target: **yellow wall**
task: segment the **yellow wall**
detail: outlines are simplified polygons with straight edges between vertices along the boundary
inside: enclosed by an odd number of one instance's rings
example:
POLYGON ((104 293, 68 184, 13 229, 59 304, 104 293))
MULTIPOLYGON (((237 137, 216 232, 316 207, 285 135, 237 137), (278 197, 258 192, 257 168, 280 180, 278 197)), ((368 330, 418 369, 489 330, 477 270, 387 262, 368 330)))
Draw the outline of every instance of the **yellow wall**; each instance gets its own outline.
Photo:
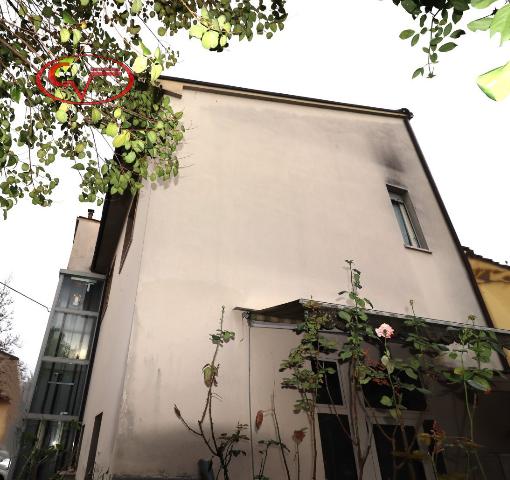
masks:
MULTIPOLYGON (((510 267, 499 265, 493 262, 486 260, 472 257, 468 255, 468 258, 479 288, 485 303, 488 309, 495 328, 505 329, 510 330, 510 267)), ((510 352, 508 352, 507 357, 510 363, 510 352)))

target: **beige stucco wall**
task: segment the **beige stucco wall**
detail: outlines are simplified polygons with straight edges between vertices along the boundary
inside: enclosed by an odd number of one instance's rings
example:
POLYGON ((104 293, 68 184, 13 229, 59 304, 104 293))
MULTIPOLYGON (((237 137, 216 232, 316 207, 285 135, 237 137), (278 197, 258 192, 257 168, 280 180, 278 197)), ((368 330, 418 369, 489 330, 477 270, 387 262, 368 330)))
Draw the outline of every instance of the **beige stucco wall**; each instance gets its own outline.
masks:
POLYGON ((67 269, 70 270, 80 272, 91 272, 90 268, 94 252, 99 226, 99 221, 82 217, 78 217, 73 245, 70 255, 67 269))
MULTIPOLYGON (((129 344, 131 336, 131 328, 136 314, 134 308, 137 292, 139 268, 142 250, 145 223, 144 219, 149 197, 148 192, 142 191, 138 202, 137 211, 139 216, 134 228, 133 238, 128 255, 123 265, 121 273, 119 273, 121 254, 125 231, 121 235, 112 276, 108 305, 100 326, 100 333, 90 382, 90 386, 83 420, 84 428, 82 440, 84 451, 88 452, 95 418, 98 414, 103 413, 101 428, 96 457, 96 471, 99 476, 108 471, 115 446, 119 413, 123 399, 123 388, 125 379, 129 344)), ((77 470, 77 478, 84 478, 88 454, 81 454, 77 470)))
MULTIPOLYGON (((150 195, 149 206, 138 210, 134 240, 127 261, 140 262, 140 268, 126 269, 113 283, 108 312, 104 319, 85 417, 84 452, 87 448, 92 416, 101 410, 116 416, 118 398, 122 398, 118 421, 112 418, 102 426, 99 462, 110 460, 110 473, 187 478, 196 474, 197 459, 208 454, 175 417, 171 408, 175 402, 190 421, 199 417, 205 392, 201 378, 201 367, 210 360, 212 348, 207 335, 216 329, 221 304, 226 306, 226 328, 236 331, 238 341, 222 350, 217 431, 229 431, 237 422, 248 423, 258 409, 266 408, 274 387, 285 426, 300 424, 290 413, 293 392, 281 392, 272 376, 296 338, 287 333, 269 335, 249 348, 247 325, 233 307, 267 307, 310 295, 319 300, 338 302, 337 292, 347 287, 348 278, 343 259, 354 259, 363 273, 365 293, 379 310, 408 314, 408 300, 414 298, 419 315, 450 321, 464 321, 469 313, 482 316, 461 260, 421 166, 402 119, 315 108, 186 90, 181 101, 174 100, 175 108, 184 110, 188 132, 180 155, 183 168, 178 180, 160 188, 145 190, 143 199, 150 195), (386 183, 407 187, 432 254, 405 248, 388 196, 386 183), (251 413, 249 374, 252 370, 251 413), (262 386, 258 379, 269 378, 262 386)), ((234 478, 251 478, 251 455, 240 459, 234 478)), ((80 466, 87 458, 82 452, 80 466)))

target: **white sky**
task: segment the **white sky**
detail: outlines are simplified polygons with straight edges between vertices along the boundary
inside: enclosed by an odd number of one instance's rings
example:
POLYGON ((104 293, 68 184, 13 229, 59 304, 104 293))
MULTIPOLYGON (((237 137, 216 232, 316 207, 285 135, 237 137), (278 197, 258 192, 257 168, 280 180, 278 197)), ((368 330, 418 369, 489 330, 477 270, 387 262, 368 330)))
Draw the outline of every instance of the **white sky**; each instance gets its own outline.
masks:
MULTIPOLYGON (((416 115, 411 122, 461 241, 483 255, 502 262, 509 260, 508 184, 510 177, 510 161, 507 154, 509 99, 498 104, 483 96, 475 82, 477 75, 510 60, 509 47, 498 48, 497 39, 490 40, 485 33, 470 34, 458 40, 459 48, 441 55, 437 78, 410 80, 411 72, 425 62, 425 54, 397 37, 401 30, 413 27, 412 19, 388 0, 313 0, 288 0, 290 15, 284 31, 276 34, 270 42, 259 36, 251 42, 233 43, 228 50, 220 54, 204 50, 197 39, 189 40, 185 34, 171 38, 171 45, 180 52, 180 63, 166 74, 187 78, 271 91, 395 109, 406 107, 416 115)), ((25 201, 11 212, 7 221, 0 221, 0 281, 10 276, 12 286, 51 306, 60 268, 65 268, 72 243, 76 215, 85 215, 90 205, 77 202, 77 174, 62 161, 59 172, 61 180, 52 208, 42 209, 25 201)), ((24 343, 19 356, 33 369, 36 363, 48 316, 44 309, 15 294, 14 321, 24 343)))

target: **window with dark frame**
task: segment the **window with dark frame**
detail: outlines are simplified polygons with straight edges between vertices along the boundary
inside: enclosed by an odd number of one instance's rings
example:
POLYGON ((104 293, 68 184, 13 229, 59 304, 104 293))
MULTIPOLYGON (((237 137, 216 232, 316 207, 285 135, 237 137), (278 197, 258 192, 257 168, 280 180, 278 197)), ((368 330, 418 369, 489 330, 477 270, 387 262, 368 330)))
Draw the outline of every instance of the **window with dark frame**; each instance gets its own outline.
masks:
POLYGON ((407 191, 403 189, 389 185, 387 187, 395 216, 405 245, 409 247, 424 249, 428 249, 425 239, 407 191))
POLYGON ((127 218, 124 238, 122 251, 119 269, 119 273, 121 272, 131 244, 132 243, 136 212, 138 200, 138 194, 133 197, 133 198, 127 218))
POLYGON ((350 431, 348 416, 344 415, 325 414, 319 413, 318 419, 322 449, 324 467, 326 480, 357 480, 357 471, 350 431))

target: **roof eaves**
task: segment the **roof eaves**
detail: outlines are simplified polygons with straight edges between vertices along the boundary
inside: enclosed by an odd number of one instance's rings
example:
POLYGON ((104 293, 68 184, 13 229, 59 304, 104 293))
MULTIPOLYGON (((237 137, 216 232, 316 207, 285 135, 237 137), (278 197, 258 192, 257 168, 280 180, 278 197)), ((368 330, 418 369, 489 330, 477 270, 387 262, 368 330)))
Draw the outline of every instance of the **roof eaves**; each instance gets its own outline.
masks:
POLYGON ((322 108, 332 108, 363 113, 397 117, 411 119, 414 115, 406 108, 397 109, 397 110, 354 104, 286 94, 247 88, 188 79, 169 76, 160 76, 161 80, 180 83, 187 89, 203 91, 208 91, 228 95, 241 96, 263 100, 276 101, 317 107, 322 108))

